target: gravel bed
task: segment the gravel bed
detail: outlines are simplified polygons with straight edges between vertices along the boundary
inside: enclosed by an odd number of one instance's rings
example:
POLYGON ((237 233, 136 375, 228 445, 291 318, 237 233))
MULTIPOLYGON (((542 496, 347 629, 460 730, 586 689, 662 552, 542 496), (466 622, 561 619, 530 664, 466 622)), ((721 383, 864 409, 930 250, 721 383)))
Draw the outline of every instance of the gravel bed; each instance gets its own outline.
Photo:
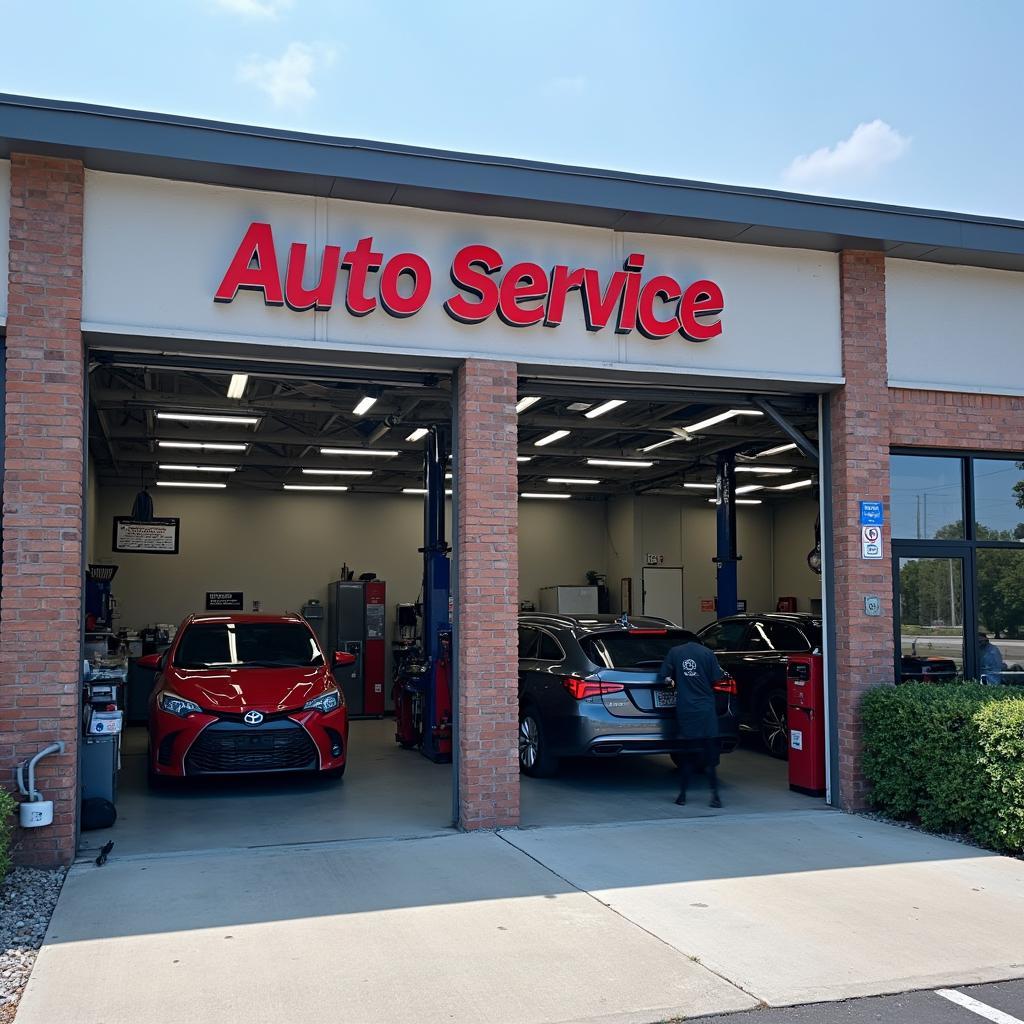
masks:
POLYGON ((52 871, 21 867, 13 870, 0 886, 0 1024, 7 1024, 14 1019, 17 1003, 27 982, 43 939, 66 873, 65 868, 52 871))
POLYGON ((1024 860, 1024 854, 1016 854, 1004 851, 994 851, 989 847, 983 845, 967 834, 940 832, 928 829, 915 822, 902 819, 892 818, 880 812, 872 811, 862 811, 856 813, 861 817, 955 842, 992 853, 996 852, 1003 856, 1024 860))

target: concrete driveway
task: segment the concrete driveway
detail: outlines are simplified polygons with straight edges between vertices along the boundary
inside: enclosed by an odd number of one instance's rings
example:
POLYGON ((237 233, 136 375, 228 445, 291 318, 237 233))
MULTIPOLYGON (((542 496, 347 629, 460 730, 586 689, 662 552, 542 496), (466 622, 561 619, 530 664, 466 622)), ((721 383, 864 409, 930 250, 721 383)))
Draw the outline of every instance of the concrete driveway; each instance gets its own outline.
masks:
POLYGON ((405 1022, 647 1022, 824 999, 1024 976, 1024 863, 836 812, 815 811, 467 835, 113 860, 102 868, 78 865, 70 874, 18 1015, 18 1024, 90 1024, 320 1021, 405 1022))

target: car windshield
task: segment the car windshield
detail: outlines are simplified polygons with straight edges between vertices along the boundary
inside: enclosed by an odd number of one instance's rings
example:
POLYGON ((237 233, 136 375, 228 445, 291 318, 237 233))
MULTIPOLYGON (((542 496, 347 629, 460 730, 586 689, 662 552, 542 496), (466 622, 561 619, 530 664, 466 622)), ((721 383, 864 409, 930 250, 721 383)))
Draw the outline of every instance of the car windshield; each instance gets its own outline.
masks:
POLYGON ((649 632, 643 631, 610 631, 582 639, 581 644, 585 654, 594 664, 609 668, 644 671, 657 670, 661 665, 668 651, 680 644, 697 638, 690 631, 679 629, 669 629, 649 632))
POLYGON ((251 667, 291 667, 323 665, 323 657, 314 635, 302 623, 254 622, 241 623, 219 622, 193 624, 187 628, 177 648, 174 663, 178 668, 202 668, 244 666, 251 667))

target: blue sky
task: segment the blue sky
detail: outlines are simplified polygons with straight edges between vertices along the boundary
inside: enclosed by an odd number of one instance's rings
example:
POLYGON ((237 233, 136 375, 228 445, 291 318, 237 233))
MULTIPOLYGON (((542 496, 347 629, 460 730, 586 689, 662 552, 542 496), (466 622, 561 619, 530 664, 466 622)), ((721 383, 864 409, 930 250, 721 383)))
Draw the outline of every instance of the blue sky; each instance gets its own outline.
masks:
POLYGON ((45 4, 0 0, 0 23, 6 43, 0 65, 0 91, 72 99, 310 131, 971 212, 1024 219, 1021 73, 1024 3, 1005 1, 890 0, 886 2, 747 2, 518 0, 515 4, 396 0, 386 3, 312 0, 78 0, 50 0, 45 4))

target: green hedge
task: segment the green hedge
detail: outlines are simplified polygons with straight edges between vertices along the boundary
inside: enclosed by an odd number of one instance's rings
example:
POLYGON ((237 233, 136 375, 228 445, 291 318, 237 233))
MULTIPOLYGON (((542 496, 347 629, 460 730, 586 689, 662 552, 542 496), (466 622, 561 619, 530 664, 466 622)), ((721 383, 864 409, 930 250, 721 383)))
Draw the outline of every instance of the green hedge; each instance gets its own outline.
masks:
POLYGON ((14 815, 17 809, 17 804, 13 796, 6 790, 0 788, 0 882, 6 876, 10 869, 12 860, 11 841, 14 825, 14 815))
POLYGON ((865 695, 862 707, 864 731, 863 771, 871 787, 871 801, 876 808, 894 817, 919 821, 926 829, 967 834, 986 846, 1005 852, 1024 853, 1024 692, 975 684, 906 684, 875 688, 865 695))

